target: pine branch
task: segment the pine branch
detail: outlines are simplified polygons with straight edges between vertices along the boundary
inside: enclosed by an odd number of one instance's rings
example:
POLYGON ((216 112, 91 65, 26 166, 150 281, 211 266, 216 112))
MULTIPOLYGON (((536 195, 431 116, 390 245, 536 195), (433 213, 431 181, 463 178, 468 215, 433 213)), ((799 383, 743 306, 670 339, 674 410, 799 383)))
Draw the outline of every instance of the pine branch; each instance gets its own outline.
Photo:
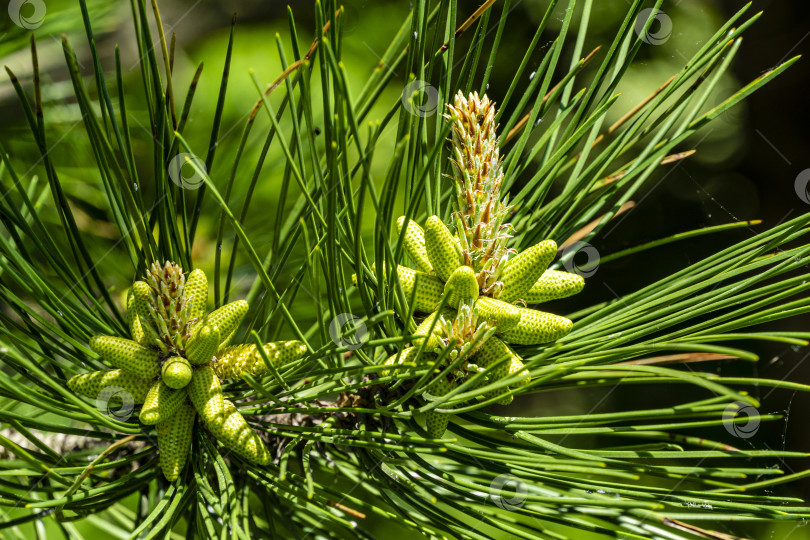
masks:
MULTIPOLYGON (((588 282, 596 261, 577 267, 571 246, 598 241, 606 225, 627 209, 660 169, 692 155, 697 131, 793 65, 795 58, 763 74, 718 105, 705 109, 756 16, 741 8, 676 72, 630 110, 617 110, 616 92, 655 22, 640 0, 629 5, 610 42, 586 49, 593 1, 550 1, 521 57, 513 61, 502 52, 518 4, 487 1, 473 11, 453 2, 415 1, 359 92, 352 89, 357 67, 346 57, 348 13, 332 1, 315 4, 313 28, 301 29, 288 9, 289 33, 275 40, 282 69, 268 86, 256 75, 231 72, 239 44, 232 24, 214 109, 195 117, 194 96, 209 82, 200 65, 188 81, 175 74, 174 36, 166 37, 156 1, 130 3, 140 69, 127 74, 116 48, 114 77, 102 69, 90 4, 78 5, 89 45, 62 44, 74 94, 63 106, 81 118, 82 188, 72 184, 61 157, 49 152, 52 103, 44 101, 36 42, 32 40, 33 81, 9 73, 41 165, 41 181, 8 140, 0 150, 0 322, 0 423, 0 465, 4 475, 0 528, 23 538, 37 527, 80 538, 74 519, 131 537, 381 537, 396 533, 455 538, 577 538, 584 534, 634 538, 731 538, 753 524, 807 519, 806 502, 770 491, 807 475, 806 470, 782 476, 778 463, 806 453, 760 448, 745 429, 782 420, 747 392, 755 386, 806 392, 810 387, 796 382, 717 375, 706 362, 758 360, 744 345, 751 339, 806 347, 810 332, 763 331, 761 326, 810 312, 806 268, 810 214, 779 224, 609 302, 594 301, 588 282), (614 412, 593 404, 568 412, 491 407, 553 391, 556 399, 609 385, 632 405, 614 412), (250 75, 258 98, 247 103, 238 142, 222 140, 226 103, 250 75), (122 417, 99 410, 98 397, 115 370, 116 381, 145 395, 122 417), (182 398, 186 432, 152 427, 168 383, 182 398), (86 196, 115 235, 115 245, 99 238, 73 202, 86 196), (187 270, 203 266, 214 278, 213 312, 187 270), (649 404, 636 395, 638 385, 673 394, 671 405, 649 404), (295 340, 299 353, 279 362, 267 341, 295 340), (579 292, 574 313, 561 313, 553 300, 579 292), (94 78, 84 78, 77 51, 88 49, 94 78), (134 304, 117 293, 133 284, 146 295, 134 304), (507 64, 512 78, 495 76, 507 64)), ((758 224, 750 221, 685 232, 599 256, 603 266, 654 248, 758 224)))

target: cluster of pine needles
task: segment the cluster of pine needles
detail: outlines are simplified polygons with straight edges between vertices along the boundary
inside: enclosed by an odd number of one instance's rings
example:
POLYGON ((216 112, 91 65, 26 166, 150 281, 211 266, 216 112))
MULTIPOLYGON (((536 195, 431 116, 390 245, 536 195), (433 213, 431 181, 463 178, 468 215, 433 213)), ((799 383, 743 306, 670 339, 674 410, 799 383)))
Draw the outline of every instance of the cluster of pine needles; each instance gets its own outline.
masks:
MULTIPOLYGON (((198 67, 191 80, 174 79, 175 36, 166 36, 156 1, 130 0, 139 71, 128 74, 116 47, 111 66, 103 66, 88 4, 78 2, 92 77, 80 67, 75 47, 65 36, 62 45, 73 94, 65 106, 81 117, 82 171, 116 239, 106 246, 79 217, 64 164, 53 153, 52 104, 44 103, 37 40, 31 39, 33 83, 24 82, 6 68, 40 159, 34 167, 0 147, 0 338, 3 375, 0 379, 0 525, 4 538, 92 537, 88 525, 121 538, 322 538, 422 536, 430 538, 736 538, 779 521, 800 522, 810 517, 810 506, 776 489, 808 473, 783 474, 779 461, 808 454, 761 447, 756 438, 728 440, 726 428, 781 419, 779 414, 734 414, 762 407, 750 390, 809 391, 810 387, 787 381, 717 375, 717 361, 757 361, 756 355, 735 345, 753 339, 806 347, 810 332, 762 332, 759 325, 810 312, 806 267, 810 214, 756 233, 652 284, 637 265, 639 288, 612 301, 594 301, 586 281, 571 272, 576 244, 598 245, 603 228, 665 168, 691 155, 697 132, 788 68, 796 59, 772 68, 714 107, 713 93, 739 50, 742 33, 759 18, 743 7, 705 40, 679 71, 611 126, 620 80, 646 43, 642 36, 656 21, 639 15, 663 3, 632 0, 610 43, 585 51, 594 0, 549 0, 522 57, 513 60, 499 50, 517 2, 488 0, 471 14, 451 0, 416 0, 362 88, 349 87, 351 67, 343 59, 348 13, 332 0, 315 2, 315 27, 301 29, 288 9, 289 33, 275 40, 283 72, 266 87, 253 75, 257 101, 248 106, 237 143, 221 144, 225 99, 238 74, 230 71, 237 26, 232 26, 221 77, 198 67), (579 412, 551 414, 531 408, 532 396, 553 392, 556 400, 605 387, 636 401, 628 410, 610 411, 592 402, 579 412), (87 396, 106 388, 87 374, 114 371, 144 391, 132 410, 87 396), (197 83, 209 75, 219 80, 217 105, 190 123, 197 83), (191 155, 182 164, 201 184, 189 190, 170 175, 173 160, 191 155), (419 94, 401 91, 429 85, 437 103, 432 115, 419 94), (639 386, 658 390, 671 401, 649 404, 637 392, 639 386), (201 265, 210 279, 210 294, 179 289, 200 281, 201 265), (576 293, 577 311, 564 313, 554 299, 576 293), (261 198, 266 186, 279 195, 271 212, 261 198), (495 65, 511 67, 512 79, 493 80, 495 65), (129 303, 115 283, 134 284, 129 303), (212 126, 206 142, 196 143, 202 125, 212 126), (134 118, 148 128, 148 137, 134 127, 134 118), (470 140, 490 145, 471 152, 470 140), (238 275, 253 282, 237 288, 238 275)), ((602 255, 600 265, 699 236, 751 228, 747 221, 699 229, 602 255)))

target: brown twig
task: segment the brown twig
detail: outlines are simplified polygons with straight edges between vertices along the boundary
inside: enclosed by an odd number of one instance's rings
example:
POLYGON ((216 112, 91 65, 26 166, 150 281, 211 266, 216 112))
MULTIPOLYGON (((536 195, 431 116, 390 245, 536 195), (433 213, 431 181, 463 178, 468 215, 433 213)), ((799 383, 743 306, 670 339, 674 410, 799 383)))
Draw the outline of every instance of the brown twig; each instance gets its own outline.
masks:
MULTIPOLYGON (((464 32, 494 4, 496 0, 485 0, 487 1, 483 4, 455 31, 454 36, 456 38, 460 37, 464 32)), ((435 54, 437 55, 441 54, 448 49, 449 44, 449 40, 443 44, 435 54)))
POLYGON ((358 511, 335 502, 330 500, 327 501, 328 506, 333 507, 360 519, 365 519, 366 515, 358 511))
POLYGON ((695 535, 714 540, 749 540, 744 538, 726 534, 720 532, 703 529, 694 525, 670 518, 664 518, 662 523, 669 526, 695 535))
MULTIPOLYGON (((589 223, 577 231, 566 240, 563 244, 559 246, 558 251, 560 251, 581 240, 594 230, 604 217, 604 214, 589 223)), ((613 217, 614 218, 630 209, 635 205, 635 201, 628 201, 622 205, 613 217)))
POLYGON ((612 125, 608 129, 605 133, 599 135, 595 140, 592 145, 593 148, 608 135, 612 134, 615 131, 647 104, 665 89, 677 76, 677 74, 671 77, 663 84, 634 107, 612 125))
MULTIPOLYGON (((296 61, 285 69, 264 91, 264 97, 269 96, 283 81, 311 58, 320 43, 317 37, 310 46, 303 58, 296 61)), ((249 122, 253 122, 263 103, 263 98, 258 100, 252 109, 249 118, 249 122)), ((331 26, 331 21, 327 21, 322 30, 322 34, 325 34, 331 26)), ((335 12, 337 17, 342 13, 342 7, 335 12)))
MULTIPOLYGON (((670 164, 681 160, 691 156, 697 152, 694 149, 683 152, 681 152, 667 156, 660 161, 660 165, 670 164)), ((617 181, 622 178, 627 174, 628 170, 626 169, 613 174, 598 181, 594 184, 594 188, 597 189, 617 181)))

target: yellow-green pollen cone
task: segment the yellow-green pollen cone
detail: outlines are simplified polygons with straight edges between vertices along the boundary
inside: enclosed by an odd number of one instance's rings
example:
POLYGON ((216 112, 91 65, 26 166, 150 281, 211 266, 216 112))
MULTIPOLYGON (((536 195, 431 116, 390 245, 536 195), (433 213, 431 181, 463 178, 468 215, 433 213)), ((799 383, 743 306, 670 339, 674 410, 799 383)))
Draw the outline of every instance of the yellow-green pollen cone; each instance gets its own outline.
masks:
POLYGON ((161 468, 167 480, 176 481, 186 464, 191 446, 191 442, 196 412, 194 408, 186 402, 181 404, 178 410, 169 418, 158 423, 156 427, 159 448, 161 453, 160 462, 161 468))
POLYGON ((145 347, 131 340, 112 336, 95 336, 90 339, 90 347, 112 366, 142 378, 150 379, 155 377, 160 373, 159 354, 156 350, 145 347))
MULTIPOLYGON (((128 321, 129 325, 130 333, 132 340, 141 345, 147 345, 147 337, 142 327, 141 328, 140 318, 137 316, 130 317, 128 321)), ((134 290, 131 287, 127 293, 126 308, 127 313, 137 313, 137 309, 134 303, 137 301, 134 290)))
POLYGON ((178 390, 171 388, 162 381, 159 381, 152 385, 147 394, 140 412, 139 418, 142 423, 148 425, 154 425, 171 417, 186 400, 186 392, 183 390, 178 390))
MULTIPOLYGON (((404 237, 404 249, 416 268, 421 272, 430 273, 433 269, 428 257, 425 245, 425 234, 421 227, 413 221, 408 221, 404 237)), ((406 216, 401 216, 397 221, 397 232, 401 234, 406 220, 406 216)))
POLYGON ((143 403, 152 384, 150 380, 138 377, 121 369, 114 369, 87 373, 72 376, 67 382, 68 388, 75 392, 95 399, 98 398, 104 388, 113 387, 119 387, 131 395, 135 404, 143 403))
POLYGON ((464 302, 469 302, 478 298, 479 294, 479 289, 476 278, 475 272, 468 266, 459 266, 449 277, 446 281, 444 291, 447 296, 447 306, 457 309, 460 304, 464 302))
POLYGON ((553 259, 557 250, 557 244, 552 240, 546 240, 527 249, 507 261, 501 280, 503 286, 499 298, 506 302, 511 302, 524 299, 527 293, 542 275, 553 259))
MULTIPOLYGON (((449 416, 431 409, 425 413, 425 427, 429 437, 434 438, 440 438, 446 431, 449 421, 449 416)), ((435 397, 441 397, 453 390, 453 384, 445 379, 439 379, 430 386, 428 392, 435 397)))
MULTIPOLYGON (((229 345, 234 338, 249 307, 246 301, 233 302, 206 314, 208 283, 204 272, 196 269, 186 276, 177 264, 167 262, 162 266, 156 263, 150 267, 144 280, 135 282, 127 295, 127 312, 131 340, 115 336, 93 336, 89 347, 114 369, 75 375, 66 384, 74 392, 96 399, 105 388, 114 387, 130 395, 134 404, 142 404, 138 418, 144 426, 155 426, 162 471, 167 480, 174 481, 181 475, 187 461, 194 427, 205 428, 227 449, 223 455, 235 455, 260 465, 270 464, 270 454, 259 436, 247 422, 235 404, 226 398, 220 380, 239 379, 246 375, 261 376, 267 372, 267 364, 255 345, 229 345)), ((307 346, 298 340, 263 344, 262 349, 273 367, 280 368, 303 357, 307 351, 307 346)))
POLYGON ((187 359, 181 356, 174 356, 164 361, 161 374, 162 382, 171 388, 176 389, 182 389, 191 381, 193 372, 191 364, 187 359))
POLYGON ((437 276, 443 281, 447 281, 453 271, 462 265, 461 258, 461 251, 457 241, 453 236, 445 224, 436 216, 432 216, 427 219, 424 236, 426 251, 429 261, 437 276))
POLYGON ((188 341, 186 349, 186 356, 190 363, 194 365, 201 365, 210 362, 220 347, 220 333, 217 327, 206 322, 208 321, 201 321, 188 341))
MULTIPOLYGON (((217 376, 222 380, 242 378, 246 374, 253 376, 258 376, 268 372, 268 366, 255 344, 230 346, 221 349, 212 365, 217 376)), ((262 348, 271 366, 276 369, 302 357, 306 352, 306 346, 299 341, 288 341, 263 344, 262 348)))

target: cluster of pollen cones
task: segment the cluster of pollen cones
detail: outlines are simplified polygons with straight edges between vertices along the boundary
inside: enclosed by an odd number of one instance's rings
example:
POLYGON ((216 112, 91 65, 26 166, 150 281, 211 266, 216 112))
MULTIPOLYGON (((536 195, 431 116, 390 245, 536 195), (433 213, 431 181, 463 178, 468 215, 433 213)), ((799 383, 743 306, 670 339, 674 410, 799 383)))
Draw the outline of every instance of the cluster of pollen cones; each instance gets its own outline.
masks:
MULTIPOLYGON (((413 299, 413 312, 429 315, 418 325, 414 345, 385 360, 386 365, 416 362, 433 366, 435 374, 446 373, 430 385, 424 394, 427 399, 437 399, 474 377, 473 389, 508 378, 498 389, 482 393, 481 399, 506 404, 512 400, 513 390, 529 383, 532 377, 520 357, 509 345, 534 345, 552 342, 565 336, 573 326, 568 318, 525 307, 576 294, 582 290, 584 281, 580 275, 548 269, 558 250, 554 240, 545 240, 519 253, 507 247, 512 236, 508 197, 501 197, 503 176, 493 101, 474 93, 466 97, 458 93, 447 117, 452 125, 452 164, 456 198, 452 220, 454 232, 437 216, 430 216, 423 227, 405 217, 400 217, 397 226, 406 253, 415 268, 398 265, 395 271, 406 299, 413 299)), ((441 437, 448 424, 448 415, 431 409, 426 414, 427 432, 433 437, 441 437)))
MULTIPOLYGON (((521 358, 509 345, 532 345, 552 342, 565 336, 572 329, 572 322, 567 318, 526 307, 520 304, 535 304, 574 295, 583 289, 584 281, 580 275, 547 269, 558 249, 554 241, 548 240, 538 243, 506 261, 501 277, 498 298, 482 294, 474 270, 462 263, 457 242, 446 226, 435 215, 428 219, 424 230, 412 221, 407 223, 400 219, 400 226, 406 226, 405 249, 410 259, 429 262, 430 266, 415 270, 401 265, 397 267, 397 275, 405 297, 414 299, 414 312, 428 314, 418 326, 415 334, 425 338, 415 340, 412 346, 387 359, 386 365, 414 361, 422 348, 421 362, 432 363, 448 344, 466 353, 467 358, 457 362, 466 371, 465 378, 453 373, 429 387, 427 393, 439 398, 477 372, 486 370, 486 378, 480 378, 477 386, 483 386, 510 376, 513 382, 497 392, 506 395, 498 402, 505 405, 513 400, 508 387, 517 387, 530 383, 530 376, 521 358), (444 307, 440 309, 445 294, 444 307)), ((440 437, 448 425, 448 415, 430 410, 426 415, 427 430, 432 437, 440 437)), ((451 363, 457 360, 452 353, 445 355, 451 363)), ((487 400, 494 398, 491 392, 480 396, 487 400)), ((447 366, 436 366, 437 373, 447 366)))
POLYGON ((260 351, 256 345, 229 345, 249 307, 245 301, 232 302, 206 314, 208 283, 204 273, 198 269, 185 276, 181 267, 167 261, 163 267, 156 263, 147 271, 146 279, 134 283, 127 296, 127 310, 131 339, 112 336, 93 336, 89 345, 112 369, 77 375, 68 380, 68 387, 75 392, 97 399, 110 387, 124 390, 133 404, 141 404, 139 420, 146 427, 155 425, 162 471, 169 481, 177 479, 187 462, 196 421, 229 450, 256 464, 268 464, 271 459, 270 453, 261 439, 230 400, 223 395, 221 380, 238 379, 246 375, 259 376, 268 370, 267 360, 276 369, 304 356, 307 347, 299 341, 265 343, 260 351))

